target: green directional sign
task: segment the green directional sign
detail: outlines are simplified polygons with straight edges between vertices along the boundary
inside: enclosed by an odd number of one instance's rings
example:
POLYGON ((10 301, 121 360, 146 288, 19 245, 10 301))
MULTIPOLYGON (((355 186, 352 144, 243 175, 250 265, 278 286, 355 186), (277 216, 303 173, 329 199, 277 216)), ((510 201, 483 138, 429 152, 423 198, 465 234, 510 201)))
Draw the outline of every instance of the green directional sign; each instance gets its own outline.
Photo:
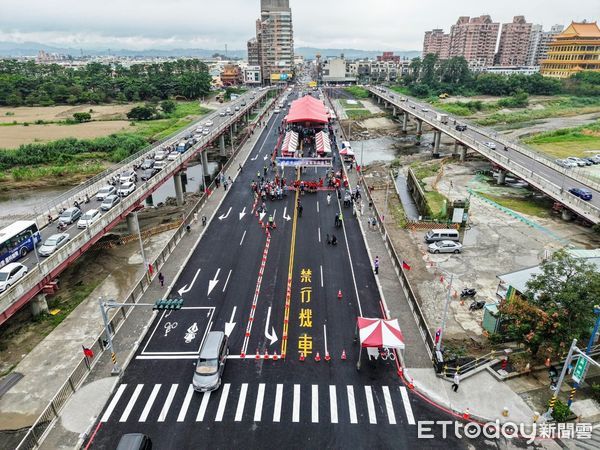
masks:
POLYGON ((588 362, 585 358, 581 357, 578 360, 576 365, 573 371, 572 377, 573 381, 577 382, 577 383, 581 382, 581 380, 585 372, 588 362))

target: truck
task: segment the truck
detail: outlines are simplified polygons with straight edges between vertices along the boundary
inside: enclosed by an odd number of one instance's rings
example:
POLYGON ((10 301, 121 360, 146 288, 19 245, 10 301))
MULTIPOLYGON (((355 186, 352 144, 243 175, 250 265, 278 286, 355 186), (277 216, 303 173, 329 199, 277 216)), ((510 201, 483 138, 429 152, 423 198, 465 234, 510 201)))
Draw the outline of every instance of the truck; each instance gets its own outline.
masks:
POLYGON ((437 116, 437 120, 442 123, 445 124, 449 123, 448 122, 448 116, 449 115, 445 114, 438 113, 437 116))
POLYGON ((177 145, 177 147, 176 148, 179 153, 183 153, 189 149, 191 147, 192 143, 188 140, 181 140, 177 145))

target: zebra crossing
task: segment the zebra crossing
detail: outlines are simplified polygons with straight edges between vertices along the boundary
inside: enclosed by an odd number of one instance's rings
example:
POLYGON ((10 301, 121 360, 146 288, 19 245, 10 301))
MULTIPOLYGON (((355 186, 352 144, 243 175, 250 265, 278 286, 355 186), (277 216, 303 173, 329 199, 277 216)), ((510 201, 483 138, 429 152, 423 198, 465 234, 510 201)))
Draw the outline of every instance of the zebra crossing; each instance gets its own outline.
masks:
POLYGON ((326 423, 336 424, 340 423, 373 425, 380 424, 397 425, 400 421, 413 426, 415 421, 407 391, 404 386, 391 386, 319 385, 248 383, 235 384, 225 383, 215 392, 196 393, 191 384, 120 384, 101 417, 100 422, 156 422, 179 423, 192 421, 199 422, 265 422, 280 423, 285 422, 311 424, 326 423))

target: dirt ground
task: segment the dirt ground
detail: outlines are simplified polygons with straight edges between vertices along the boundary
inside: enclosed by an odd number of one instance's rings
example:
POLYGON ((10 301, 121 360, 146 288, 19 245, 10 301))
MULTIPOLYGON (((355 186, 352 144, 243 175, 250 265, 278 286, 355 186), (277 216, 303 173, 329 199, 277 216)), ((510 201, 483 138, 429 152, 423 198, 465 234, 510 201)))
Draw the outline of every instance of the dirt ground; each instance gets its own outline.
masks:
POLYGON ((21 125, 7 126, 0 126, 0 146, 5 149, 16 148, 23 144, 27 144, 37 142, 47 142, 63 138, 74 137, 82 139, 104 136, 126 129, 130 126, 128 121, 118 120, 112 120, 110 121, 101 121, 70 125, 51 124, 45 125, 33 125, 25 126, 21 125))
POLYGON ((46 107, 0 107, 0 123, 12 123, 14 120, 20 123, 27 122, 31 123, 37 120, 52 121, 59 121, 71 118, 74 113, 79 112, 89 112, 94 120, 105 120, 126 119, 125 114, 130 111, 132 107, 136 106, 136 102, 127 104, 117 104, 95 105, 87 104, 74 106, 66 105, 46 107))

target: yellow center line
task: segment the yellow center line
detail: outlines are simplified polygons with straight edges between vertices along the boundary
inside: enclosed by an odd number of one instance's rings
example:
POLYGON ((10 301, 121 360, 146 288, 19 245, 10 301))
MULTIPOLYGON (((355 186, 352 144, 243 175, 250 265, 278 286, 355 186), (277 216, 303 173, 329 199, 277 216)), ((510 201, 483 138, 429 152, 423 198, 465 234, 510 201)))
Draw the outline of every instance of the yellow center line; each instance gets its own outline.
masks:
MULTIPOLYGON (((288 275, 286 290, 286 294, 284 314, 283 333, 281 349, 282 359, 287 355, 287 346, 291 298, 292 285, 294 262, 296 238, 297 220, 298 214, 297 207, 299 194, 299 190, 296 190, 294 204, 294 214, 292 226, 292 237, 291 242, 288 275)), ((300 175, 301 169, 298 170, 297 180, 300 180, 300 175)))

